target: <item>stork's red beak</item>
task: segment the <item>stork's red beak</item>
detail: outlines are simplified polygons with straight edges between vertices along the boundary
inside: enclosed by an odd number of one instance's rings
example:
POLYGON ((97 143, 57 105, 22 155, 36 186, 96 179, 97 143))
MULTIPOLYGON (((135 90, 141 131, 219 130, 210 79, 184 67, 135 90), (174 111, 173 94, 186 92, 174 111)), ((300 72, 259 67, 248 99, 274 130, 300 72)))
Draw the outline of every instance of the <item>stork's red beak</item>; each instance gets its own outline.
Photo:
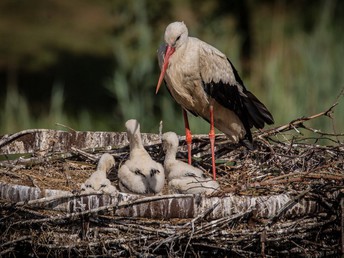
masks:
POLYGON ((158 92, 160 87, 166 71, 168 66, 170 56, 174 53, 175 49, 175 48, 168 45, 166 49, 166 52, 164 58, 164 62, 162 66, 160 75, 158 83, 156 89, 156 95, 158 92))

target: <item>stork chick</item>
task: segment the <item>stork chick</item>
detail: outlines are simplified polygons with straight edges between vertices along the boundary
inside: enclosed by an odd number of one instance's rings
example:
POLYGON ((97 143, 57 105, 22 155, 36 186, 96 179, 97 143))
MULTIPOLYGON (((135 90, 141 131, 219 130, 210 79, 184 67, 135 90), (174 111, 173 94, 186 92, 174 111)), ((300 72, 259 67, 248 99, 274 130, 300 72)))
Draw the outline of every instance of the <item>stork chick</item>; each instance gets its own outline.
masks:
POLYGON ((164 164, 165 169, 167 178, 169 182, 168 185, 171 193, 188 193, 192 194, 203 193, 210 194, 219 189, 219 184, 215 181, 205 176, 202 170, 196 168, 191 165, 176 159, 176 155, 179 143, 177 135, 173 132, 168 132, 163 134, 162 138, 162 142, 163 148, 166 154, 164 164))
POLYGON ((118 172, 119 184, 121 191, 126 192, 140 194, 146 194, 151 193, 155 194, 160 193, 164 185, 165 180, 165 176, 163 166, 159 163, 154 161, 150 156, 143 146, 140 131, 140 125, 137 120, 133 119, 127 121, 125 125, 127 130, 127 136, 130 143, 130 155, 129 159, 122 165, 118 172))
POLYGON ((107 177, 108 173, 115 164, 115 161, 112 155, 106 153, 101 156, 98 163, 97 168, 97 169, 85 182, 81 187, 81 190, 87 193, 97 192, 98 191, 102 191, 106 193, 113 193, 117 192, 117 191, 116 187, 112 185, 110 181, 107 177))

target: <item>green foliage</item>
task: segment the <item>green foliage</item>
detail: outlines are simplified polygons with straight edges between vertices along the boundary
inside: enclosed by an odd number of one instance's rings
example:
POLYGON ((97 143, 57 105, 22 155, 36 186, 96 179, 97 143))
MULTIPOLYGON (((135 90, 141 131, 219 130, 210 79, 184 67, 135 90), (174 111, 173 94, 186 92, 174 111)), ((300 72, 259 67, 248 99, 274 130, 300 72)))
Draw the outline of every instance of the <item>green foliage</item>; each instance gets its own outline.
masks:
MULTIPOLYGON (((282 1, 246 1, 252 50, 246 49, 244 43, 247 37, 239 31, 240 4, 209 0, 200 2, 195 0, 175 1, 132 0, 124 1, 41 1, 27 2, 6 0, 0 2, 0 67, 11 66, 15 68, 22 66, 38 69, 50 63, 57 62, 60 51, 98 55, 113 55, 114 63, 112 76, 94 87, 105 87, 115 100, 113 107, 108 113, 97 116, 91 115, 88 109, 78 111, 77 118, 65 113, 64 106, 64 87, 62 83, 56 84, 52 91, 50 105, 37 116, 32 113, 29 101, 17 91, 16 87, 8 87, 6 98, 0 106, 2 110, 0 114, 0 132, 6 133, 29 128, 58 128, 54 123, 60 123, 78 130, 124 130, 124 123, 127 119, 136 118, 141 122, 143 132, 157 132, 162 119, 165 131, 171 130, 184 135, 181 109, 163 87, 156 96, 155 89, 159 74, 156 54, 156 50, 163 39, 164 30, 167 24, 175 20, 183 20, 188 25, 190 35, 198 37, 222 50, 232 61, 241 75, 247 87, 271 110, 277 124, 283 124, 298 117, 310 115, 327 109, 334 101, 344 84, 344 70, 341 59, 344 55, 344 39, 343 26, 334 19, 337 1, 316 1, 309 9, 307 1, 292 6, 282 1), (250 50, 249 60, 243 60, 241 56, 250 50), (249 73, 242 72, 248 63, 249 73)), ((208 133, 209 124, 199 118, 195 118, 190 115, 190 124, 193 133, 208 133)), ((344 128, 343 103, 339 104, 335 113, 336 129, 341 132, 344 128)), ((332 126, 326 118, 314 122, 314 127, 326 131, 332 131, 332 126)))
MULTIPOLYGON (((253 78, 260 78, 259 83, 265 94, 261 96, 268 104, 274 115, 276 124, 282 124, 299 117, 315 114, 325 110, 331 106, 344 86, 344 69, 341 64, 344 53, 344 35, 338 33, 340 29, 333 21, 334 5, 325 2, 312 31, 305 32, 300 24, 295 26, 295 22, 298 18, 282 9, 274 18, 275 22, 268 26, 266 20, 261 20, 261 24, 258 29, 264 26, 267 30, 271 29, 271 33, 258 39, 258 57, 253 70, 258 72, 251 77, 251 85, 258 81, 253 78)), ((327 131, 332 131, 332 124, 327 120, 313 120, 314 127, 327 131)), ((340 131, 344 125, 344 118, 341 114, 343 109, 342 102, 335 113, 335 120, 340 131)))
POLYGON ((0 67, 10 64, 14 64, 19 67, 24 68, 40 69, 43 65, 56 63, 59 51, 67 49, 76 53, 85 53, 90 52, 102 54, 109 54, 111 50, 111 29, 114 22, 113 18, 106 8, 106 1, 76 0, 72 1, 64 0, 52 0, 48 1, 42 0, 24 1, 2 0, 0 4, 0 67))
POLYGON ((28 111, 28 105, 26 99, 21 95, 14 89, 9 90, 5 99, 3 110, 0 117, 1 121, 2 131, 8 132, 12 132, 13 129, 20 128, 29 128, 31 121, 30 115, 28 111))
POLYGON ((40 116, 33 116, 29 109, 29 105, 25 98, 15 89, 8 92, 5 98, 5 104, 2 112, 0 116, 1 131, 4 133, 9 133, 25 129, 34 128, 43 128, 63 130, 67 130, 70 128, 82 128, 82 130, 96 130, 107 126, 104 121, 99 121, 95 118, 90 117, 89 112, 85 110, 81 110, 77 119, 67 115, 64 111, 63 106, 64 106, 63 85, 59 84, 55 84, 51 93, 50 107, 44 112, 42 112, 40 116))

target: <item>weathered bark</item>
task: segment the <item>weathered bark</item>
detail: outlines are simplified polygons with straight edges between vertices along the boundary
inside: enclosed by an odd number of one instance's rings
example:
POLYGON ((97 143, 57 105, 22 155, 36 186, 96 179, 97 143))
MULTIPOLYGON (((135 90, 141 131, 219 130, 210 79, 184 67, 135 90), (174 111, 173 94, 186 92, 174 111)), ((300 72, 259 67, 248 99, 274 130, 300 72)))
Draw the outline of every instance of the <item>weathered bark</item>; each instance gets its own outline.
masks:
POLYGON ((252 196, 241 196, 230 194, 219 197, 214 197, 202 195, 171 195, 153 196, 147 197, 136 195, 121 193, 112 196, 104 194, 90 195, 82 196, 65 191, 53 190, 47 189, 41 190, 37 188, 25 186, 0 183, 0 199, 21 205, 36 206, 42 208, 58 210, 70 213, 74 213, 88 211, 92 212, 97 211, 113 211, 115 215, 122 216, 154 218, 190 218, 197 217, 215 205, 217 207, 209 213, 208 217, 212 219, 216 219, 250 211, 254 211, 252 215, 255 219, 270 219, 280 215, 280 212, 284 212, 284 217, 288 218, 313 214, 319 211, 320 207, 314 200, 297 200, 293 205, 294 197, 289 194, 284 194, 254 197, 252 196))
MULTIPOLYGON (((116 132, 88 132, 74 131, 70 132, 45 129, 34 129, 22 131, 11 135, 4 135, 0 140, 0 154, 11 154, 32 153, 39 152, 42 154, 52 152, 69 152, 72 146, 79 149, 106 148, 111 149, 112 147, 119 148, 128 145, 126 133, 116 132)), ((155 134, 142 134, 143 145, 154 144, 160 142, 159 136, 155 134)))

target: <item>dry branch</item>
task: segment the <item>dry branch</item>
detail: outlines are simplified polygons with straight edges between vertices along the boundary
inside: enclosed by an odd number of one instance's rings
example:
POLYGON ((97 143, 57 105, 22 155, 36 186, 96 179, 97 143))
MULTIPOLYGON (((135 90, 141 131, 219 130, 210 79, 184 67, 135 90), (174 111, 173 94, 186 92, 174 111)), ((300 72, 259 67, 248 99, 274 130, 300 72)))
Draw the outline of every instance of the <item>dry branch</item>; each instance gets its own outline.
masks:
MULTIPOLYGON (((301 117, 292 121, 287 124, 274 128, 265 131, 261 133, 258 133, 258 137, 260 138, 269 136, 284 132, 291 130, 296 130, 296 128, 304 127, 303 124, 304 122, 317 118, 324 116, 332 117, 331 116, 334 111, 332 110, 340 103, 336 102, 327 110, 314 115, 313 115, 306 117, 301 117)), ((333 134, 332 135, 333 136, 337 136, 337 134, 333 134)), ((327 135, 331 135, 332 134, 330 134, 327 135)))

